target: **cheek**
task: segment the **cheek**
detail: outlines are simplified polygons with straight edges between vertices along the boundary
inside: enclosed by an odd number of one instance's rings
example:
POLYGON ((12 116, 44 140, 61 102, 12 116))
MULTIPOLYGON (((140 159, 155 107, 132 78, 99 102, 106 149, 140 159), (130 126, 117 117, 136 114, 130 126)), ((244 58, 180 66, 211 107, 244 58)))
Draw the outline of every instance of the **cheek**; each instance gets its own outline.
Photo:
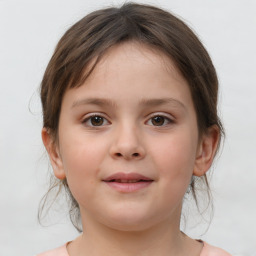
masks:
POLYGON ((76 132, 72 131, 71 133, 65 133, 65 136, 62 136, 61 140, 61 153, 63 161, 64 169, 68 172, 81 172, 86 173, 95 166, 99 164, 103 156, 103 152, 105 152, 104 143, 102 143, 102 140, 97 140, 89 136, 85 136, 86 134, 80 132, 76 132))
POLYGON ((66 175, 70 190, 76 199, 82 196, 79 194, 88 194, 89 197, 93 192, 93 188, 95 187, 95 183, 99 180, 99 169, 100 165, 103 160, 105 150, 102 144, 95 141, 92 144, 88 139, 82 139, 78 136, 72 136, 72 138, 65 136, 61 141, 61 154, 63 165, 64 171, 66 175))
POLYGON ((165 177, 167 182, 175 180, 176 184, 178 182, 188 184, 192 175, 193 170, 195 162, 197 145, 195 137, 191 135, 188 131, 187 133, 178 133, 173 136, 166 136, 160 144, 158 140, 158 142, 152 151, 154 156, 153 158, 155 165, 159 167, 159 174, 165 177))

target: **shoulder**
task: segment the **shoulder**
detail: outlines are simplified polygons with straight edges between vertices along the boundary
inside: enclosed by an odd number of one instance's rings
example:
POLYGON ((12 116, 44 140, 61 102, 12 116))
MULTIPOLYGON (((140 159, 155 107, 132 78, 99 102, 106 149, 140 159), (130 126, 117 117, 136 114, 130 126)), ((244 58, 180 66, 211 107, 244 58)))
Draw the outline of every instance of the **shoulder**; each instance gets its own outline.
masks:
POLYGON ((222 249, 212 246, 204 242, 204 246, 200 255, 201 256, 232 256, 232 255, 222 249))
POLYGON ((66 244, 62 246, 52 250, 47 251, 43 253, 41 253, 35 256, 69 256, 67 250, 66 245, 68 244, 66 244))

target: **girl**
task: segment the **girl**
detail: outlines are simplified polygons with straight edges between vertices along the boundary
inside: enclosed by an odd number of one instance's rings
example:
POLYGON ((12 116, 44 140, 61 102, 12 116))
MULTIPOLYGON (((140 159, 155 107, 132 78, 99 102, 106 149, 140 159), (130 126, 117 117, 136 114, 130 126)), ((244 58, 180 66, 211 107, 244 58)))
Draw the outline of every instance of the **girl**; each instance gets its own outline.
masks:
POLYGON ((79 229, 77 220, 81 217, 82 232, 79 237, 57 249, 39 255, 41 256, 122 255, 200 256, 225 256, 229 254, 202 241, 194 240, 180 231, 180 221, 183 199, 186 192, 190 191, 197 201, 196 181, 207 183, 206 172, 210 167, 217 152, 223 131, 217 112, 218 81, 214 67, 208 54, 196 36, 183 22, 164 10, 151 6, 128 3, 119 8, 110 8, 96 11, 88 15, 71 27, 60 40, 44 74, 41 86, 41 97, 43 109, 43 121, 42 140, 48 152, 55 176, 70 195, 72 202, 70 214, 74 224, 79 229))

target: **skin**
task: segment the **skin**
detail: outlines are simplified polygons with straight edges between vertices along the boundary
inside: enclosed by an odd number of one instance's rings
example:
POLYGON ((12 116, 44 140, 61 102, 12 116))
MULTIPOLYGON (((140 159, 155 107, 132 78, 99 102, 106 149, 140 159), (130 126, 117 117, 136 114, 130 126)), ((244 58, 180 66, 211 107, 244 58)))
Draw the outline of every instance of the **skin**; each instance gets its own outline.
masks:
POLYGON ((58 135, 58 145, 54 144, 51 136, 44 127, 42 134, 44 144, 49 154, 55 175, 59 179, 67 178, 70 190, 80 206, 81 215, 84 233, 67 246, 70 256, 89 255, 162 255, 199 255, 203 245, 185 235, 179 229, 183 197, 190 183, 192 175, 201 176, 209 169, 215 153, 219 136, 218 129, 214 127, 209 128, 208 132, 199 137, 195 110, 187 82, 181 75, 171 60, 161 53, 138 43, 130 42, 112 47, 105 55, 90 76, 81 87, 70 89, 64 95, 61 108, 58 135), (150 178, 154 181, 145 188, 129 193, 119 192, 107 185, 103 180, 117 172, 129 173, 135 172, 150 178), (95 119, 91 116, 98 116, 99 126, 95 126, 95 119), (153 120, 157 115, 158 123, 153 120))

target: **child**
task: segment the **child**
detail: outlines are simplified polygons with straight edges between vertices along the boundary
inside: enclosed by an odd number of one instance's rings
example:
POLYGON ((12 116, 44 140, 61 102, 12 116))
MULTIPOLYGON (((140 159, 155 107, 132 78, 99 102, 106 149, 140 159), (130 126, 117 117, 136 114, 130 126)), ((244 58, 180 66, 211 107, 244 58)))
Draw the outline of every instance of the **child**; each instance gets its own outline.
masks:
POLYGON ((164 10, 151 6, 129 3, 119 8, 110 8, 96 11, 86 16, 70 28, 60 40, 45 72, 41 87, 41 97, 43 109, 43 122, 42 138, 49 155, 55 176, 66 189, 72 198, 71 218, 78 229, 77 222, 80 216, 83 231, 79 237, 59 248, 39 255, 42 256, 118 255, 205 256, 225 256, 229 254, 204 242, 190 238, 180 231, 180 221, 183 199, 186 192, 190 191, 197 201, 196 194, 195 180, 207 183, 206 173, 213 161, 223 133, 222 126, 217 114, 217 105, 218 83, 214 67, 208 54, 196 36, 183 22, 164 10))

